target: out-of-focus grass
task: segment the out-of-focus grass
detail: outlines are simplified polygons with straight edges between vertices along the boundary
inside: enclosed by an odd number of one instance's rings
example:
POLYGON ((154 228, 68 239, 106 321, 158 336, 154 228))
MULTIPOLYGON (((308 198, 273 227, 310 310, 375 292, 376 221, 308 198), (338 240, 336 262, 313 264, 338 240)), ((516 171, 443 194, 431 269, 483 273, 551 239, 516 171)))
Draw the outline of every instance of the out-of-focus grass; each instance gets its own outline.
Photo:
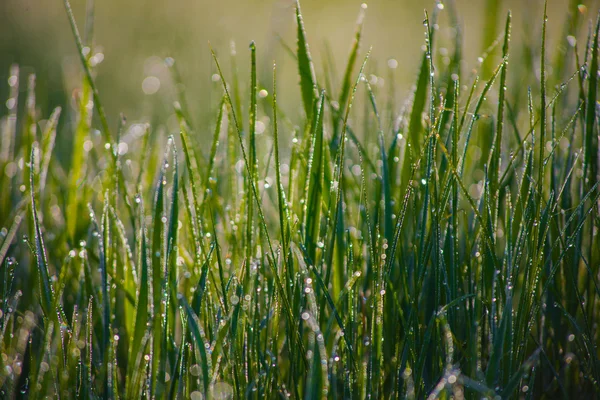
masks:
MULTIPOLYGON (((224 0, 219 2, 182 0, 171 2, 155 0, 106 0, 95 4, 96 19, 94 25, 95 48, 104 58, 98 66, 97 83, 101 91, 112 100, 106 104, 109 120, 116 127, 119 113, 124 112, 131 121, 149 121, 153 116, 160 115, 160 123, 175 129, 176 119, 169 103, 162 99, 172 96, 173 90, 162 60, 169 55, 177 60, 185 85, 195 93, 209 93, 219 88, 210 79, 215 70, 206 44, 209 40, 222 56, 227 56, 230 41, 234 41, 239 49, 245 48, 250 38, 257 42, 258 58, 278 61, 281 80, 280 87, 287 93, 280 103, 291 112, 297 112, 298 94, 293 87, 297 82, 293 61, 287 58, 276 36, 281 36, 288 44, 294 41, 293 0, 224 0), (159 78, 161 85, 156 95, 145 95, 141 85, 148 75, 159 78)), ((48 114, 55 106, 69 103, 74 91, 79 87, 79 61, 73 54, 71 35, 62 8, 53 2, 39 2, 32 0, 7 0, 0 3, 0 77, 6 80, 10 65, 17 62, 26 73, 35 72, 38 77, 38 103, 48 114)), ((422 50, 422 13, 426 4, 419 0, 368 2, 369 21, 364 30, 364 41, 373 47, 374 60, 382 66, 389 57, 398 60, 401 66, 394 71, 399 100, 409 94, 422 50)), ((515 13, 513 33, 516 40, 530 41, 539 36, 541 26, 531 23, 541 11, 543 1, 519 1, 455 0, 459 18, 469 45, 463 48, 466 69, 475 67, 479 56, 502 31, 503 17, 510 8, 515 13)), ((304 7, 317 70, 321 73, 328 51, 333 56, 334 68, 342 69, 349 49, 348 37, 352 34, 359 2, 336 0, 322 1, 308 0, 304 7)), ((569 0, 553 0, 549 5, 549 17, 556 24, 549 32, 550 49, 565 41, 562 23, 569 0)), ((209 117, 208 98, 218 102, 219 95, 193 96, 188 100, 195 113, 205 119, 209 117)), ((72 5, 76 16, 82 23, 82 36, 85 30, 86 0, 76 0, 72 5)), ((441 38, 452 36, 452 24, 448 13, 440 15, 441 38)), ((270 67, 258 64, 259 85, 270 86, 270 67)), ((594 15, 598 8, 594 1, 584 2, 589 10, 581 16, 585 20, 594 15)), ((239 64, 239 71, 246 77, 249 73, 248 64, 239 64)), ((486 63, 484 72, 487 76, 495 66, 491 61, 486 63)), ((586 29, 580 29, 578 37, 585 41, 586 29)), ((440 47, 451 49, 451 43, 440 43, 440 47)))
MULTIPOLYGON (((84 18, 65 0, 66 24, 75 40, 80 69, 70 74, 62 105, 47 114, 39 100, 40 79, 14 65, 9 70, 6 107, 0 126, 0 396, 8 398, 303 398, 592 398, 599 393, 600 256, 598 150, 598 22, 580 3, 519 8, 480 25, 461 22, 462 9, 453 2, 433 3, 423 16, 407 43, 416 48, 412 90, 404 90, 398 74, 406 65, 411 50, 398 50, 403 58, 387 59, 363 44, 372 39, 370 8, 360 5, 354 34, 345 33, 347 56, 340 59, 338 46, 315 50, 309 14, 296 3, 287 9, 294 35, 277 40, 278 56, 253 41, 233 52, 219 38, 207 52, 206 89, 201 91, 179 57, 161 59, 161 89, 151 96, 163 106, 136 103, 131 107, 145 117, 130 122, 112 109, 135 98, 111 92, 109 82, 131 75, 149 93, 158 87, 147 72, 116 71, 103 78, 97 27, 103 17, 89 0, 84 18), (532 37, 517 34, 524 20, 532 37)), ((509 5, 491 0, 486 7, 500 13, 509 5)), ((311 18, 325 25, 327 13, 311 18)), ((200 49, 182 44, 188 53, 200 49)))

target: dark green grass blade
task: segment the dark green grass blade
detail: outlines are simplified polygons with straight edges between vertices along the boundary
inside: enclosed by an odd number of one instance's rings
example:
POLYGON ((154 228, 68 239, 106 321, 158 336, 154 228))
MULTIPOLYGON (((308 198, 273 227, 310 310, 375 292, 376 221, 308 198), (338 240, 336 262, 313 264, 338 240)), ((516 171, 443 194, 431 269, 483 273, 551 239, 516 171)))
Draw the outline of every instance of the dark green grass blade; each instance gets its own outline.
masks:
POLYGON ((103 212, 101 218, 101 227, 98 223, 91 205, 88 206, 90 213, 91 221, 95 231, 97 231, 99 268, 101 275, 102 313, 102 332, 100 352, 103 365, 103 398, 107 399, 112 397, 113 387, 113 381, 110 374, 109 361, 111 354, 112 335, 111 334, 111 300, 109 292, 108 271, 110 264, 109 259, 110 223, 108 214, 109 206, 109 191, 105 193, 103 212))
MULTIPOLYGON (((587 107, 585 117, 584 159, 583 173, 584 181, 587 183, 581 186, 587 190, 596 182, 600 181, 599 168, 599 155, 598 120, 597 116, 598 108, 597 96, 598 88, 598 73, 599 69, 598 52, 600 29, 600 11, 599 11, 596 24, 593 35, 593 43, 591 51, 591 64, 588 87, 587 107)), ((597 260, 598 251, 594 251, 600 244, 600 238, 594 232, 597 228, 597 216, 600 211, 600 207, 596 207, 590 220, 591 224, 588 235, 589 245, 587 253, 587 260, 590 265, 595 266, 593 270, 598 271, 598 258, 597 260)), ((583 247, 579 252, 583 252, 583 247)))
POLYGON ((194 293, 192 304, 192 309, 199 315, 202 308, 202 300, 205 293, 206 287, 206 282, 211 258, 215 245, 212 245, 210 249, 205 261, 202 266, 201 271, 201 275, 198 284, 194 293))
POLYGON ((598 76, 596 72, 598 69, 598 53, 600 22, 600 15, 599 13, 598 21, 594 32, 592 49, 591 50, 591 65, 588 86, 588 97, 586 102, 585 129, 584 162, 584 177, 588 178, 588 187, 592 185, 596 178, 597 171, 598 143, 597 135, 594 135, 596 124, 596 120, 598 81, 598 76))

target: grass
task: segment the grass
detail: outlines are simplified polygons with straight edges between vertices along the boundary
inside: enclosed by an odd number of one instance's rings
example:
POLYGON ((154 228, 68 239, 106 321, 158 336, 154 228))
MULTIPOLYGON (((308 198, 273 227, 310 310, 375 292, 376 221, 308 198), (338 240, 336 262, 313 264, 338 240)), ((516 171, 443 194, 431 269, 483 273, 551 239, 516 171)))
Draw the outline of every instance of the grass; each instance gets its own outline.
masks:
MULTIPOLYGON (((93 2, 88 7, 85 42, 81 37, 68 0, 63 0, 84 70, 76 108, 67 116, 58 108, 42 122, 35 101, 35 75, 23 84, 17 65, 10 71, 7 111, 1 127, 0 170, 0 275, 0 393, 3 398, 353 398, 597 398, 600 394, 600 275, 600 234, 598 156, 598 21, 591 26, 587 42, 563 48, 563 55, 549 54, 546 9, 539 17, 542 34, 537 46, 511 42, 512 16, 508 13, 502 33, 483 54, 477 70, 463 72, 463 37, 453 3, 437 4, 424 18, 425 45, 412 96, 399 105, 392 73, 378 67, 360 47, 365 7, 361 10, 347 63, 339 81, 328 56, 321 73, 317 73, 300 7, 296 3, 297 47, 290 53, 299 71, 300 114, 288 113, 277 104, 277 67, 272 65, 272 83, 258 82, 256 44, 251 42, 249 90, 245 91, 236 67, 242 56, 232 56, 233 72, 226 75, 214 50, 212 54, 221 85, 212 120, 195 125, 185 97, 175 61, 166 60, 180 89, 173 100, 180 131, 167 137, 148 124, 128 123, 122 116, 116 131, 112 132, 94 81, 97 70, 92 64, 93 2), (57 137, 73 135, 72 153, 51 157, 57 137), (445 38, 437 28, 441 13, 447 13, 456 34, 445 38), (541 69, 537 76, 528 63, 512 54, 528 54, 541 69), (59 118, 72 118, 74 123, 61 126, 59 118), (441 55, 440 46, 453 49, 441 55)), ((573 36, 581 23, 576 2, 571 2, 564 31, 573 36)), ((488 8, 498 10, 500 2, 491 0, 488 8)))

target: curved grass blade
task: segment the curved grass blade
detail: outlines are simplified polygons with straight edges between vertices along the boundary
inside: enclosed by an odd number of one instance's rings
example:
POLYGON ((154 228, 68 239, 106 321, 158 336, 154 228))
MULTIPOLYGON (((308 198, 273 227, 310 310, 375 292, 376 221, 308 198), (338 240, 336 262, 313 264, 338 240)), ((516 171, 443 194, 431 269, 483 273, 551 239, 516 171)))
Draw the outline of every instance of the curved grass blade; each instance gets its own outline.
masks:
POLYGON ((202 384, 203 384, 204 393, 209 393, 209 386, 210 382, 209 377, 212 373, 212 365, 209 357, 207 357, 205 343, 205 335, 201 327, 200 321, 198 317, 189 305, 183 296, 179 296, 179 304, 184 308, 187 315, 187 323, 194 339, 196 345, 195 347, 200 354, 201 358, 202 384))

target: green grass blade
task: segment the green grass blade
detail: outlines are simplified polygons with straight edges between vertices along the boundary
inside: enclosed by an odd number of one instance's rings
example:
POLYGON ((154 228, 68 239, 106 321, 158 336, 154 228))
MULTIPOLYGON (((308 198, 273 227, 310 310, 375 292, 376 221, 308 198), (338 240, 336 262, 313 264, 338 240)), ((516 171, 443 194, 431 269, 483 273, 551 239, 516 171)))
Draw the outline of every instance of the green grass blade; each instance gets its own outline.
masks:
POLYGON ((200 354, 201 358, 202 382, 204 393, 209 393, 210 376, 212 372, 212 368, 210 360, 206 353, 205 340, 205 334, 201 328, 201 324, 199 318, 186 301, 184 297, 180 296, 179 301, 182 307, 184 307, 187 317, 187 323, 195 342, 195 348, 200 354))
POLYGON ((50 277, 48 267, 47 255, 37 210, 35 195, 34 175, 35 155, 35 149, 31 149, 30 158, 31 166, 30 171, 30 192, 31 198, 32 220, 35 237, 35 257, 38 271, 40 278, 40 302, 45 316, 50 320, 56 320, 55 302, 54 295, 54 291, 50 281, 50 277))
POLYGON ((126 389, 127 397, 131 398, 142 389, 137 387, 139 380, 139 370, 135 368, 137 359, 141 359, 146 347, 142 345, 150 320, 149 308, 150 302, 150 284, 149 267, 147 251, 147 243, 146 239, 147 235, 144 219, 145 219, 143 203, 140 196, 136 198, 139 199, 139 212, 140 218, 138 241, 138 258, 139 272, 138 289, 136 298, 137 300, 135 308, 135 321, 129 354, 128 369, 128 375, 132 378, 128 380, 126 389))
POLYGON ((287 248, 287 237, 288 233, 286 228, 289 224, 288 212, 285 197, 285 193, 281 176, 281 166, 279 144, 279 135, 277 113, 277 90, 276 67, 274 63, 273 68, 273 101, 272 105, 273 111, 273 134, 274 142, 275 164, 276 179, 278 202, 278 208, 283 254, 287 254, 286 250, 287 248), (288 224, 284 223, 287 219, 288 224))
POLYGON ((307 250, 310 257, 316 261, 316 244, 319 240, 319 236, 322 204, 322 194, 324 182, 324 162, 325 156, 323 126, 324 96, 324 92, 322 92, 317 107, 317 112, 311 135, 311 143, 309 155, 307 177, 307 189, 305 202, 306 206, 304 213, 304 222, 305 230, 304 241, 307 245, 307 250))
MULTIPOLYGON (((510 11, 507 16, 504 36, 503 55, 504 62, 500 77, 500 87, 498 101, 497 121, 494 144, 490 154, 490 162, 489 167, 490 173, 491 189, 494 196, 498 198, 499 181, 501 164, 502 146, 502 141, 504 134, 504 115, 505 99, 507 88, 507 77, 510 39, 511 31, 511 24, 512 16, 510 11)), ((495 208, 498 207, 496 203, 495 208)))
POLYGON ((361 41, 366 4, 362 4, 356 24, 356 29, 353 42, 346 66, 342 82, 342 86, 338 100, 338 112, 340 116, 335 124, 334 130, 335 134, 334 138, 336 137, 339 129, 339 125, 342 121, 341 116, 343 110, 345 110, 352 85, 352 75, 356 62, 361 41))
POLYGON ((305 112, 308 120, 310 120, 312 114, 313 104, 317 97, 317 89, 315 72, 308 44, 306 38, 306 34, 299 1, 297 0, 295 5, 296 9, 297 35, 297 48, 298 68, 300 79, 300 85, 305 112))

